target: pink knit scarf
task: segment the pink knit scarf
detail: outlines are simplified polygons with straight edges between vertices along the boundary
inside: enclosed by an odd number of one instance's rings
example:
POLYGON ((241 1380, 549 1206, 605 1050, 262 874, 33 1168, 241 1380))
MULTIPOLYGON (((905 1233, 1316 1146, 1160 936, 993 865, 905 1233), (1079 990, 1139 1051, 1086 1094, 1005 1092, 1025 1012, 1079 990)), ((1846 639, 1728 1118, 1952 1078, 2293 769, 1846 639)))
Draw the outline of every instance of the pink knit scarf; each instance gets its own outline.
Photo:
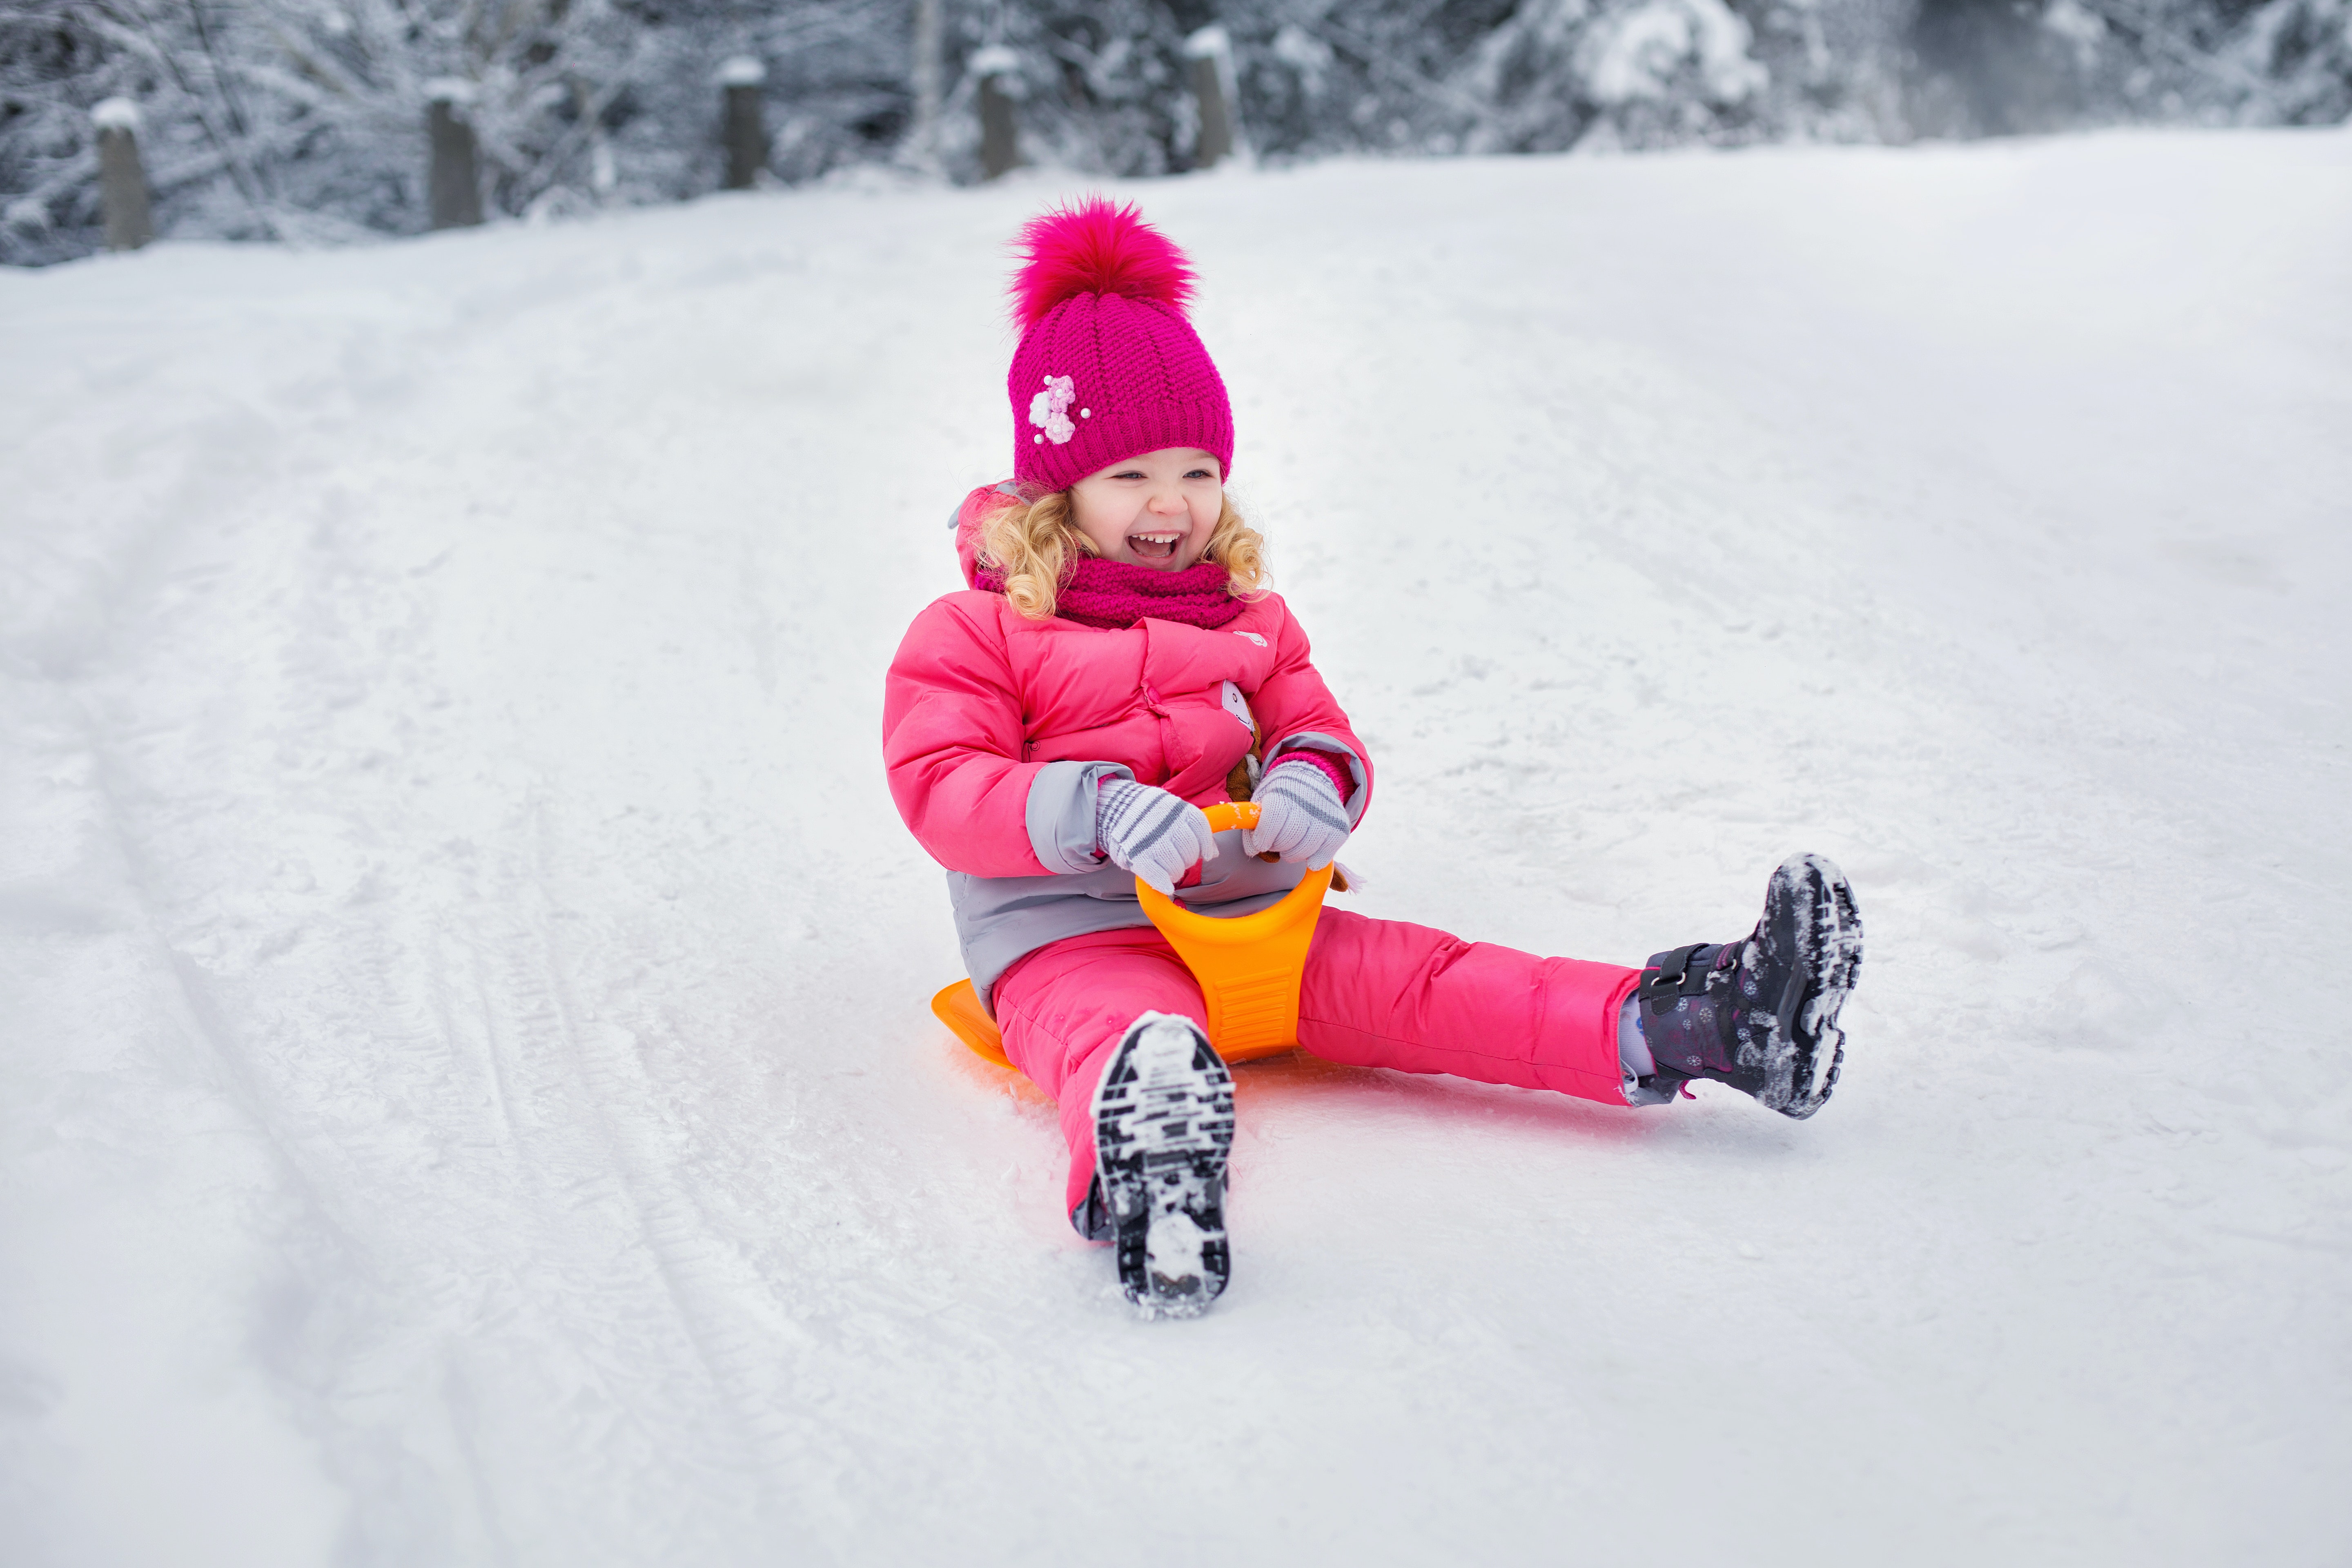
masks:
MULTIPOLYGON (((1146 616, 1211 629, 1221 627, 1242 613, 1244 603, 1225 591, 1230 575, 1223 564, 1207 560, 1183 571, 1174 573, 1094 557, 1082 557, 1057 594, 1056 616, 1091 627, 1124 630, 1146 616)), ((1003 592, 1003 576, 983 562, 975 567, 974 585, 986 591, 1003 592)))

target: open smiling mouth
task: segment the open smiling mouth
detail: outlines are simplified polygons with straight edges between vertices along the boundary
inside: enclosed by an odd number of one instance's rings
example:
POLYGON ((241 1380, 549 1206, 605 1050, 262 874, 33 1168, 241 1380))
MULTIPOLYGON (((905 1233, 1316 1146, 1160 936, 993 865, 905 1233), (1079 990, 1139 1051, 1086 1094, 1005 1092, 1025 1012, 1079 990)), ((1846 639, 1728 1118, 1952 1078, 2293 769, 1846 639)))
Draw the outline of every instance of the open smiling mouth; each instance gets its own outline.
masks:
POLYGON ((1127 547, 1138 560, 1147 563, 1172 562, 1184 533, 1179 530, 1174 531, 1129 533, 1126 539, 1127 547))

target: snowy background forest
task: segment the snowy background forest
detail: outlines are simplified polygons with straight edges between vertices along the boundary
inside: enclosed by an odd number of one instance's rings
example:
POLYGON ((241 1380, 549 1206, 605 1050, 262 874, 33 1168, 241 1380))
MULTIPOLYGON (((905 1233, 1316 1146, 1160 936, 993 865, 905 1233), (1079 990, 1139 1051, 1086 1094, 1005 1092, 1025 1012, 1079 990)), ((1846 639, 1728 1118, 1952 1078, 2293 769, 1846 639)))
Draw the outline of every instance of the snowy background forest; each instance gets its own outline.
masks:
POLYGON ((975 61, 1004 66, 1027 162, 1080 173, 1146 176, 1191 167, 1198 127, 1184 86, 1184 40, 1214 23, 1230 37, 1244 142, 1269 163, 1338 153, 1447 154, 1805 141, 1886 142, 2131 123, 2315 124, 2352 114, 2352 0, 936 0, 937 85, 919 81, 919 0, 6 0, 0 4, 0 260, 37 265, 90 252, 100 241, 92 109, 113 98, 138 105, 160 231, 168 236, 322 241, 425 227, 424 113, 434 83, 465 84, 492 212, 541 216, 690 197, 719 183, 717 70, 742 57, 766 68, 767 175, 791 184, 881 168, 970 180, 979 172, 975 61))

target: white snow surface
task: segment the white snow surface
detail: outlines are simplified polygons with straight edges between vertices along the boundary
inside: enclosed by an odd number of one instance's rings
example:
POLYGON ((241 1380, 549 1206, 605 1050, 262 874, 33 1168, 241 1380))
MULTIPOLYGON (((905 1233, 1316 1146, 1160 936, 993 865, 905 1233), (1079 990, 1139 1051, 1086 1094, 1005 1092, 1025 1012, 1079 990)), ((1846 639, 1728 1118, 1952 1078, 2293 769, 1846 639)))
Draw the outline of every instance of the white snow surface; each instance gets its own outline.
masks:
POLYGON ((9 1564, 1170 1563, 2341 1563, 2352 1556, 2352 1043, 2346 1026, 2352 558, 2352 133, 2135 134, 1942 148, 1334 165, 1121 187, 1197 257, 1202 328, 1235 395, 1239 483, 1327 675, 1382 765, 1355 907, 1525 947, 1617 961, 1744 931, 1781 856, 1820 849, 1853 877, 1870 940, 1836 1100, 1800 1125, 1723 1090, 1646 1112, 1290 1058, 1240 1070, 1232 1289, 1199 1321, 1141 1323, 1057 1210, 1064 1161, 1050 1107, 950 1040, 926 1003, 957 971, 941 878, 897 822, 878 767, 880 673, 912 613, 957 582, 944 519, 1009 465, 1003 247, 1021 217, 1076 185, 1036 175, 981 191, 829 189, 322 253, 165 245, 0 282, 0 1552, 9 1564))

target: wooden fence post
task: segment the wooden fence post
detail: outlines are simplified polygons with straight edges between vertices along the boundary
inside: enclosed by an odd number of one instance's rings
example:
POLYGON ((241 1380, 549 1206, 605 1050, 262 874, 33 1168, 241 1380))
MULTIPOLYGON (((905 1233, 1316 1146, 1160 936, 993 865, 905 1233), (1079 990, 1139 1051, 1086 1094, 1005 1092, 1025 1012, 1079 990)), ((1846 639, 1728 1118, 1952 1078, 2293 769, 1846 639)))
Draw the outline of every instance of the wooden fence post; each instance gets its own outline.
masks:
POLYGON ((751 189, 767 162, 768 149, 762 112, 762 100, 766 71, 761 61, 748 56, 736 56, 722 63, 718 79, 724 91, 723 136, 727 160, 723 187, 731 190, 751 189))
POLYGON ((914 100, 913 121, 907 144, 913 163, 919 170, 935 171, 939 157, 939 135, 942 90, 942 35, 940 0, 916 0, 913 16, 912 83, 914 100))
POLYGON ((1237 132, 1237 90, 1229 37, 1222 26, 1213 24, 1196 30, 1183 45, 1191 87, 1198 108, 1198 128, 1193 156, 1194 168, 1205 170, 1235 153, 1240 142, 1237 132))
POLYGON ((129 99, 115 97, 100 101, 90 111, 96 126, 105 238, 109 250, 122 251, 142 247, 152 238, 149 192, 136 141, 141 121, 137 106, 129 99))
POLYGON ((981 159, 984 179, 993 181, 1019 163, 1018 134, 1015 110, 1020 59, 1011 49, 993 45, 977 51, 971 58, 970 68, 979 79, 978 99, 982 130, 981 159))
POLYGON ((444 78, 425 83, 430 157, 428 195, 430 226, 435 230, 483 223, 477 140, 463 112, 474 100, 471 85, 459 79, 444 78))

